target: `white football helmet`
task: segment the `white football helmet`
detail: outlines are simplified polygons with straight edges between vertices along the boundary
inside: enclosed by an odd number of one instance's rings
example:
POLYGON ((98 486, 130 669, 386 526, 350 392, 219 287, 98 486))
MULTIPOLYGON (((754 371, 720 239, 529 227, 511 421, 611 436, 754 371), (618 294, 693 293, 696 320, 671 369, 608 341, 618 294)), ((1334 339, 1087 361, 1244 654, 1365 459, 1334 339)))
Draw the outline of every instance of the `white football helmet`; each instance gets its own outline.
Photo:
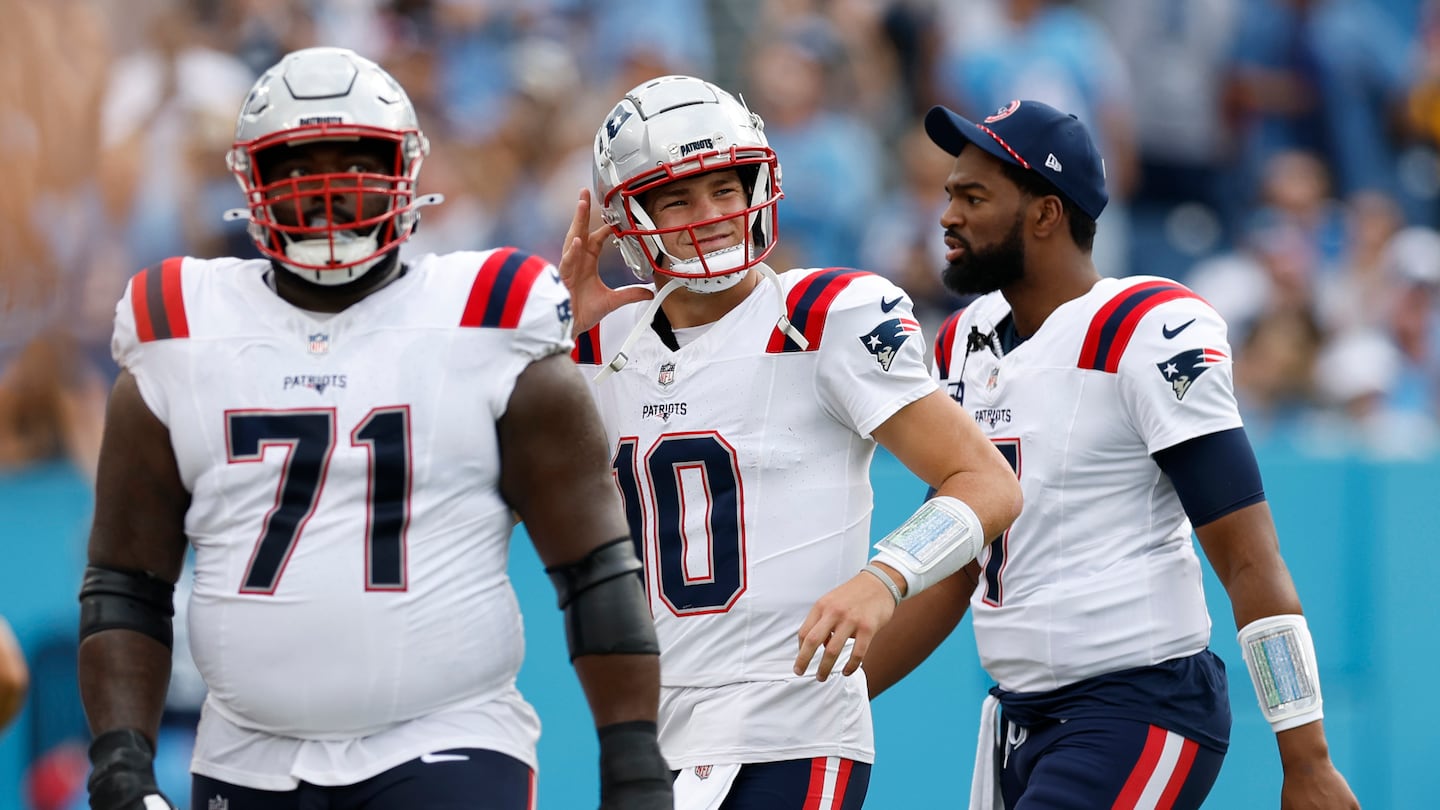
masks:
POLYGON ((419 217, 418 207, 441 201, 439 195, 416 197, 416 182, 430 145, 419 128, 414 107, 399 84, 378 65, 346 48, 318 47, 291 52, 258 79, 244 103, 236 125, 235 142, 225 161, 247 197, 248 208, 228 212, 226 217, 249 219, 249 234, 263 254, 310 282, 322 285, 340 285, 360 277, 410 236, 419 217), (387 174, 346 172, 264 180, 259 172, 267 151, 316 140, 356 141, 360 138, 394 145, 393 169, 387 174), (325 216, 294 217, 296 224, 282 224, 275 216, 276 207, 311 208, 316 197, 324 201, 325 216), (354 221, 336 222, 329 201, 337 195, 358 195, 354 221), (376 216, 363 216, 365 197, 378 194, 389 198, 384 212, 376 216))
POLYGON ((738 283, 748 269, 762 262, 774 247, 778 222, 778 202, 782 197, 778 159, 765 140, 762 119, 724 89, 695 77, 673 75, 656 78, 634 88, 616 105, 596 134, 594 145, 594 185, 603 220, 612 228, 625 261, 639 279, 649 281, 654 273, 680 280, 687 288, 699 292, 717 292, 738 283), (726 168, 738 168, 751 198, 747 207, 739 213, 672 228, 658 229, 640 202, 641 195, 671 181, 726 168), (684 260, 667 253, 660 234, 689 231, 696 242, 693 229, 737 216, 746 216, 745 243, 684 260))

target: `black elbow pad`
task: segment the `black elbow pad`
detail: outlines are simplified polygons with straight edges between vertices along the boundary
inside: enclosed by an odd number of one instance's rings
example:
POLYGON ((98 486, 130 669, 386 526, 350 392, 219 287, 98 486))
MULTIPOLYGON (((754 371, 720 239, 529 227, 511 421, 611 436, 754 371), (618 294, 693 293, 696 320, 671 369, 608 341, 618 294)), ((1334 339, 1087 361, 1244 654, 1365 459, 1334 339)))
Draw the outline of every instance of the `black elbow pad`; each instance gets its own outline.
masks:
POLYGON ((643 566, 634 553, 632 541, 626 536, 593 550, 579 561, 546 569, 557 591, 559 606, 564 610, 567 641, 571 661, 583 655, 640 654, 658 655, 659 648, 639 573, 643 566))
POLYGON ((79 597, 81 605, 79 640, 108 629, 127 629, 150 636, 169 648, 173 647, 174 585, 147 573, 112 569, 93 565, 86 568, 79 597))

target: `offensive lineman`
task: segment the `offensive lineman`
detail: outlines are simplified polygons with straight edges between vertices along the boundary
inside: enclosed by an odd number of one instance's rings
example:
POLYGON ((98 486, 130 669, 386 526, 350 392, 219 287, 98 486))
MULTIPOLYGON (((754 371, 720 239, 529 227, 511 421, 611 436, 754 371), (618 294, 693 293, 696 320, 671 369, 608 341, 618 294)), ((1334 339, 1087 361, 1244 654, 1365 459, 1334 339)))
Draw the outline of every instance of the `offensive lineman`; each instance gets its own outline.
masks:
POLYGON ((905 293, 877 275, 840 268, 800 269, 778 274, 762 262, 775 244, 780 169, 758 118, 725 90, 697 78, 667 75, 637 86, 617 104, 595 136, 595 192, 606 224, 589 233, 590 194, 582 190, 559 267, 576 303, 577 360, 603 376, 593 387, 611 440, 613 470, 635 538, 641 538, 649 599, 662 649, 661 746, 671 767, 680 771, 675 785, 677 810, 855 810, 864 799, 875 751, 862 664, 870 638, 901 600, 954 573, 1012 521, 1020 506, 1018 485, 1001 457, 958 406, 937 389, 924 364, 922 339, 905 293), (878 441, 940 493, 885 541, 867 566, 872 496, 867 471, 878 441), (611 290, 598 278, 597 254, 613 236, 632 271, 655 284, 611 290), (848 647, 843 678, 827 678, 848 647))
POLYGON ((539 719, 514 687, 523 652, 521 617, 505 571, 513 511, 521 516, 560 593, 570 652, 599 729, 603 808, 671 808, 670 783, 656 740, 658 653, 629 536, 607 469, 603 432, 584 384, 568 358, 571 307, 557 273, 544 260, 506 248, 399 260, 399 246, 414 230, 419 207, 439 200, 417 196, 416 179, 428 147, 406 94, 382 68, 346 49, 316 48, 291 53, 258 80, 242 109, 228 163, 246 195, 251 234, 266 260, 172 258, 135 276, 117 309, 113 352, 123 369, 109 404, 87 568, 81 592, 80 688, 92 731, 90 803, 97 810, 152 810, 171 806, 155 786, 151 759, 169 670, 173 586, 189 543, 195 550, 195 586, 189 612, 191 648, 209 690, 194 751, 192 806, 250 810, 319 807, 395 810, 423 807, 533 810, 539 719))
POLYGON ((1209 649, 1210 625, 1191 526, 1231 600, 1241 646, 1265 716, 1275 730, 1285 774, 1283 808, 1356 808, 1356 799, 1328 756, 1314 648, 1293 583, 1284 565, 1256 463, 1235 404, 1225 323, 1210 306, 1180 284, 1156 277, 1100 278, 1089 256, 1096 220, 1107 202, 1103 163, 1082 122, 1040 102, 1016 101, 974 124, 940 106, 924 121, 931 140, 955 157, 941 221, 948 250, 944 281, 953 292, 983 296, 945 323, 936 341, 935 374, 1013 464, 1028 504, 1009 532, 969 567, 973 587, 963 594, 935 591, 901 608, 932 618, 931 638, 879 639, 872 649, 872 691, 878 693, 924 656, 971 606, 982 665, 998 683, 988 701, 972 791, 972 808, 1198 808, 1212 787, 1228 744, 1231 718, 1224 665, 1209 649))

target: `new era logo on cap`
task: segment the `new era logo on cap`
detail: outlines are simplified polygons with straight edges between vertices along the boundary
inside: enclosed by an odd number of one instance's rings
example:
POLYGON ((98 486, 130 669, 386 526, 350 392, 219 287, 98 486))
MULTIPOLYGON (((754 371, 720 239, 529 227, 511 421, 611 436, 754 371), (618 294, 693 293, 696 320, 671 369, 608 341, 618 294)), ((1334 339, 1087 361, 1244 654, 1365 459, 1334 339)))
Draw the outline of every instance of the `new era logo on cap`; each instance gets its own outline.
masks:
POLYGON ((950 154, 958 156, 966 145, 974 145, 1000 160, 1040 174, 1066 198, 1092 219, 1097 219, 1108 202, 1103 161, 1086 128, 1077 118, 1038 101, 1016 99, 977 124, 942 106, 933 107, 926 115, 925 128, 931 140, 950 154))

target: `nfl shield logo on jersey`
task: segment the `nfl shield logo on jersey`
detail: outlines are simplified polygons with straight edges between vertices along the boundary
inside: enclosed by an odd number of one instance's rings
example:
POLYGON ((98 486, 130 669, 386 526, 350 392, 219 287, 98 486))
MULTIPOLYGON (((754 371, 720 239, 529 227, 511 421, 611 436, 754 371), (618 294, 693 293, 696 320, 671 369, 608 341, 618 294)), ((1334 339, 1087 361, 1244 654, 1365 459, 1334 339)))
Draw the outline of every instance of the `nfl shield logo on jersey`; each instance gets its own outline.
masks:
POLYGON ((859 338, 866 349, 884 369, 888 372, 898 351, 908 337, 920 331, 919 323, 909 318, 894 318, 881 323, 870 332, 859 338))
POLYGON ((667 387, 673 384, 675 380, 675 363, 671 362, 667 362, 660 365, 657 380, 662 387, 667 387))
POLYGON ((207 800, 207 810, 229 810, 229 804, 227 799, 217 794, 214 798, 207 800))
POLYGON ((1170 383, 1178 401, 1182 400, 1195 380, 1209 368, 1225 362, 1228 358, 1221 350, 1208 348, 1186 350, 1161 363, 1157 363, 1157 368, 1165 379, 1170 383))
POLYGON ((698 779, 703 780, 708 779, 711 774, 713 767, 712 765, 700 765, 695 767, 694 771, 698 779))
POLYGON ((328 353, 329 343, 329 336, 325 333, 313 333, 308 336, 308 350, 311 355, 320 355, 328 353))

